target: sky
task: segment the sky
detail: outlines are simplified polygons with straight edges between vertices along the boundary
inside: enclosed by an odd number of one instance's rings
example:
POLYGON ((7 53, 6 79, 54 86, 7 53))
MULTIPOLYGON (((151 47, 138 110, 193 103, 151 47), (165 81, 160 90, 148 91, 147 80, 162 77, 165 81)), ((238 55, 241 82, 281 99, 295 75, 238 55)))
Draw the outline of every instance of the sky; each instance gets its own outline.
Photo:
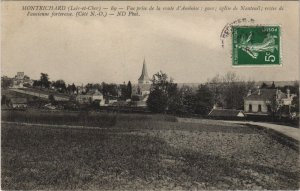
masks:
MULTIPOLYGON (((48 73, 50 80, 62 79, 69 83, 79 84, 108 82, 113 83, 121 83, 129 81, 136 83, 141 73, 143 60, 146 60, 149 76, 161 70, 166 73, 179 83, 199 83, 204 82, 218 74, 222 74, 231 71, 246 80, 269 81, 299 80, 299 18, 298 1, 290 2, 285 2, 284 11, 260 12, 250 11, 244 12, 240 11, 225 13, 218 12, 208 13, 201 13, 193 11, 181 12, 165 12, 143 13, 138 17, 112 17, 108 18, 74 17, 58 17, 54 18, 40 17, 26 17, 21 10, 21 5, 29 2, 2 2, 1 75, 13 76, 18 72, 24 72, 33 79, 38 79, 41 72, 48 73), (282 66, 272 67, 242 67, 236 68, 232 67, 231 52, 231 38, 226 39, 224 48, 222 48, 220 38, 221 31, 227 24, 239 18, 253 18, 257 25, 279 24, 282 29, 281 41, 282 45, 282 66)), ((229 2, 186 2, 184 4, 206 6, 218 6, 228 4, 229 2)), ((247 5, 281 5, 281 2, 247 2, 247 5)), ((182 5, 183 2, 154 2, 159 5, 182 5)), ((153 2, 131 2, 132 5, 141 4, 148 5, 153 2)), ((101 5, 112 5, 116 2, 101 2, 101 5)), ((129 2, 117 2, 124 7, 129 2)), ((239 6, 244 2, 230 2, 239 6)), ((94 5, 100 2, 85 2, 94 5)), ((81 4, 84 2, 71 2, 73 4, 81 4)), ((34 4, 43 4, 43 2, 34 2, 34 4)), ((59 2, 67 4, 70 2, 59 2)))

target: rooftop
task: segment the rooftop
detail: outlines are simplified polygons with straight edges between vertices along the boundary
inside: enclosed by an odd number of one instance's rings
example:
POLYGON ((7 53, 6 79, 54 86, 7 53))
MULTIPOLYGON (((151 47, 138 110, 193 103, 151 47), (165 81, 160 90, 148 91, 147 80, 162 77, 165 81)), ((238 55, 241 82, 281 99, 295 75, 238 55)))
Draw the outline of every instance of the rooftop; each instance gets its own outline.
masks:
POLYGON ((27 104, 27 99, 25 98, 10 98, 10 102, 13 104, 27 104))
POLYGON ((244 117, 244 115, 243 111, 239 110, 229 109, 212 109, 210 113, 209 112, 208 116, 213 117, 244 117))
POLYGON ((97 90, 90 90, 84 95, 104 95, 102 93, 97 90))
POLYGON ((278 94, 279 97, 281 98, 285 98, 286 96, 287 95, 279 90, 275 89, 259 89, 249 95, 245 97, 245 100, 269 100, 271 99, 278 94), (278 93, 276 93, 277 91, 278 93))

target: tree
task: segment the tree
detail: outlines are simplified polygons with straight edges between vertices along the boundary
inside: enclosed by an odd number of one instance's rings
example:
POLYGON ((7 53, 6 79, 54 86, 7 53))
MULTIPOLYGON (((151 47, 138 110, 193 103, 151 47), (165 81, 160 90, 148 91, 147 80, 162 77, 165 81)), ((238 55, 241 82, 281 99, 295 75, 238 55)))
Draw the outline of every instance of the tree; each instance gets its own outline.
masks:
POLYGON ((209 113, 213 106, 213 103, 212 94, 209 89, 207 85, 200 85, 197 91, 195 98, 195 111, 193 111, 197 114, 206 115, 209 113))
POLYGON ((223 91, 224 87, 223 86, 223 82, 222 77, 218 74, 210 80, 208 80, 208 85, 210 90, 212 94, 212 96, 213 104, 219 107, 223 107, 224 105, 224 100, 223 91))
POLYGON ((102 94, 105 96, 107 96, 108 92, 107 87, 108 84, 104 82, 101 83, 102 89, 102 94))
POLYGON ((1 100, 1 105, 2 105, 6 104, 8 100, 6 96, 7 95, 2 95, 1 100))
POLYGON ((182 97, 183 101, 182 99, 183 106, 182 111, 185 113, 193 114, 195 110, 196 97, 195 94, 196 94, 193 90, 192 88, 185 86, 187 87, 183 87, 180 89, 181 95, 182 93, 182 97))
POLYGON ((172 90, 172 96, 169 96, 168 101, 168 110, 170 113, 183 115, 181 114, 196 114, 207 115, 212 108, 213 106, 213 98, 212 93, 209 88, 207 84, 203 85, 200 85, 195 93, 192 88, 185 86, 184 86, 178 90, 178 88, 174 93, 172 90))
MULTIPOLYGON (((66 88, 66 89, 68 93, 68 94, 72 94, 72 90, 70 89, 72 89, 70 84, 68 84, 66 88)), ((74 93, 74 92, 73 91, 73 93, 74 93)))
POLYGON ((87 92, 93 89, 93 84, 89 83, 85 86, 86 92, 87 92))
POLYGON ((49 100, 51 104, 54 104, 56 102, 55 98, 53 94, 50 94, 48 97, 49 100))
POLYGON ((274 119, 280 110, 281 105, 280 105, 278 101, 277 96, 275 93, 267 104, 267 106, 270 110, 272 118, 274 119))
POLYGON ((274 82, 273 80, 271 87, 270 85, 270 89, 276 89, 276 87, 274 82))
POLYGON ((127 87, 125 84, 121 84, 120 86, 121 96, 120 97, 124 100, 126 100, 128 96, 127 87))
MULTIPOLYGON (((86 85, 85 86, 86 93, 87 92, 91 90, 98 90, 98 91, 102 92, 103 88, 103 85, 102 85, 98 83, 94 84, 93 83, 89 83, 86 85)), ((75 92, 76 91, 76 87, 73 82, 72 86, 72 90, 73 88, 75 92)))
POLYGON ((150 87, 150 92, 149 97, 147 101, 147 105, 148 107, 151 111, 160 113, 165 111, 172 102, 172 96, 175 96, 177 92, 177 84, 173 83, 172 79, 169 80, 167 74, 161 71, 153 75, 151 89, 150 87))
POLYGON ((33 83, 33 87, 41 87, 41 84, 39 80, 34 80, 33 83))
POLYGON ((141 101, 141 97, 143 96, 137 95, 132 95, 132 96, 131 100, 134 101, 141 101))
POLYGON ((218 105, 229 109, 243 109, 243 106, 244 98, 247 94, 250 89, 253 89, 255 83, 252 81, 248 81, 246 82, 239 78, 236 74, 232 72, 228 72, 223 76, 218 75, 208 82, 208 85, 213 97, 213 103, 214 105, 218 105))
POLYGON ((243 96, 241 96, 240 88, 238 83, 239 83, 240 80, 235 73, 231 72, 229 72, 225 74, 223 78, 224 83, 223 94, 225 103, 224 104, 226 108, 235 109, 241 109, 239 105, 243 105, 243 96))
POLYGON ((226 84, 224 90, 224 99, 226 108, 235 109, 243 109, 244 101, 243 99, 247 92, 247 90, 245 86, 244 85, 237 82, 231 82, 233 83, 226 84))
POLYGON ((261 89, 265 89, 269 87, 268 86, 264 81, 260 87, 261 89))
POLYGON ((295 81, 292 87, 293 87, 293 92, 291 89, 291 93, 295 93, 298 97, 299 95, 299 82, 297 81, 295 81))
POLYGON ((295 112, 299 113, 299 98, 300 97, 297 96, 293 97, 293 98, 291 106, 291 112, 295 112))
POLYGON ((1 88, 6 89, 9 87, 11 87, 13 84, 13 80, 12 79, 7 77, 8 76, 4 76, 2 77, 1 78, 1 88))
POLYGON ((77 89, 74 83, 71 85, 72 95, 77 89))
POLYGON ((186 110, 184 106, 184 96, 183 92, 182 92, 180 90, 176 91, 170 98, 169 96, 168 105, 168 109, 170 113, 174 114, 178 114, 183 115, 181 114, 186 114, 186 110))
POLYGON ((127 99, 130 99, 132 95, 132 85, 130 81, 128 81, 127 88, 127 99))
POLYGON ((102 92, 104 96, 110 95, 111 96, 118 96, 118 89, 117 85, 112 83, 110 84, 108 84, 104 82, 103 81, 101 85, 102 87, 102 92))
POLYGON ((60 92, 61 92, 61 93, 66 91, 67 89, 66 85, 64 81, 65 80, 59 80, 55 81, 52 85, 60 92))
POLYGON ((50 83, 49 79, 48 74, 44 73, 41 73, 40 81, 40 85, 45 88, 49 88, 50 87, 50 83))
POLYGON ((160 89, 156 87, 157 88, 152 89, 147 100, 147 105, 150 111, 157 113, 162 113, 166 110, 167 106, 168 97, 167 97, 166 93, 165 93, 160 89))

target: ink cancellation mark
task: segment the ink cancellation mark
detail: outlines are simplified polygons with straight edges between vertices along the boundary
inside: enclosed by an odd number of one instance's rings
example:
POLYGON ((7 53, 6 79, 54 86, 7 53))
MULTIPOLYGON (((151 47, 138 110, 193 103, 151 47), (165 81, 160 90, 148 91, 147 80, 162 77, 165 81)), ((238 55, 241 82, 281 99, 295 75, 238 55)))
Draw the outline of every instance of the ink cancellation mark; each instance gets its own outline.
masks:
POLYGON ((280 31, 280 26, 232 26, 232 56, 233 66, 265 66, 269 65, 272 66, 281 65, 281 61, 280 40, 281 36, 280 31))

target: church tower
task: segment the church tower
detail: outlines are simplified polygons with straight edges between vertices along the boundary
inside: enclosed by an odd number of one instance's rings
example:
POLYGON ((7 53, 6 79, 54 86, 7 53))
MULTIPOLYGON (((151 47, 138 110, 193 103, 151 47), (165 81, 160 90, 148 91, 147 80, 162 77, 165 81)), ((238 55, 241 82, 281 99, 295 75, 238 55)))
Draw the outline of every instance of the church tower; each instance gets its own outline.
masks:
POLYGON ((150 84, 150 79, 148 75, 146 64, 145 59, 144 59, 143 63, 143 67, 141 76, 139 77, 138 82, 139 85, 146 84, 150 84))

